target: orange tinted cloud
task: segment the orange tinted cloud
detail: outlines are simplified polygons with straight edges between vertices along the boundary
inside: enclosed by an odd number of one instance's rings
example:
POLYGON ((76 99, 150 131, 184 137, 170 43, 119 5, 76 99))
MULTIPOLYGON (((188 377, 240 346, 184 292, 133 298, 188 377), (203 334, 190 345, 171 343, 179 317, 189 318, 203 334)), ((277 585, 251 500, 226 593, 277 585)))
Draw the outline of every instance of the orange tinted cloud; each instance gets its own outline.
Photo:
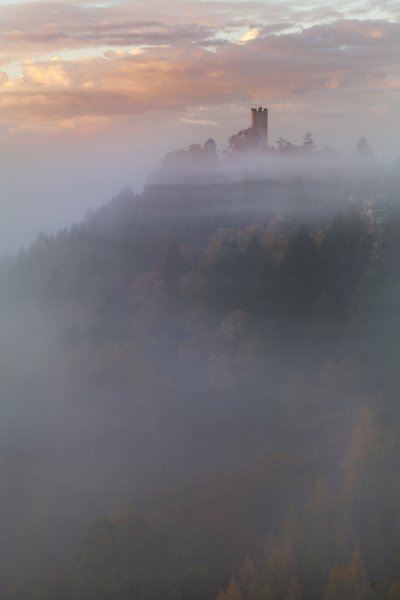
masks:
POLYGON ((0 59, 9 75, 0 76, 0 120, 11 129, 59 129, 102 126, 121 116, 139 114, 149 111, 167 111, 237 102, 289 102, 318 90, 326 94, 335 94, 339 90, 353 94, 397 90, 386 83, 398 79, 398 57, 400 53, 400 26, 399 21, 339 18, 332 5, 323 10, 312 2, 304 3, 306 20, 320 22, 300 27, 295 20, 297 7, 289 1, 286 15, 282 11, 282 3, 272 2, 267 17, 264 2, 247 2, 246 6, 239 2, 213 2, 216 16, 213 24, 210 16, 211 4, 202 3, 202 17, 199 3, 187 2, 184 14, 178 15, 179 1, 171 2, 172 17, 157 21, 145 3, 125 4, 102 9, 71 4, 36 3, 7 9, 8 26, 0 26, 4 42, 0 59), (18 63, 22 73, 13 74, 9 62, 18 63), (85 55, 87 48, 99 47, 98 55, 85 55), (251 23, 246 15, 253 12, 259 21, 251 23), (71 57, 63 57, 66 51, 75 52, 71 57))

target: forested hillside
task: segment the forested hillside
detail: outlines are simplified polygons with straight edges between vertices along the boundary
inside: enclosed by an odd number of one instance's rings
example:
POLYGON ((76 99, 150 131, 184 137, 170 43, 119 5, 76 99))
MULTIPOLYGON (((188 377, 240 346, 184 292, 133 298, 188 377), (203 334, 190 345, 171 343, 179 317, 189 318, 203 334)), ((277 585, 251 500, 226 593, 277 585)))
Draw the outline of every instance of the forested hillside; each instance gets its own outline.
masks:
POLYGON ((0 271, 2 349, 0 354, 1 432, 0 498, 2 600, 161 600, 224 600, 400 598, 400 415, 399 411, 400 291, 400 172, 394 168, 389 171, 320 178, 311 175, 253 181, 150 185, 140 196, 127 191, 71 229, 50 237, 42 233, 30 249, 1 260, 0 271), (377 226, 374 209, 364 210, 372 192, 384 217, 377 226))

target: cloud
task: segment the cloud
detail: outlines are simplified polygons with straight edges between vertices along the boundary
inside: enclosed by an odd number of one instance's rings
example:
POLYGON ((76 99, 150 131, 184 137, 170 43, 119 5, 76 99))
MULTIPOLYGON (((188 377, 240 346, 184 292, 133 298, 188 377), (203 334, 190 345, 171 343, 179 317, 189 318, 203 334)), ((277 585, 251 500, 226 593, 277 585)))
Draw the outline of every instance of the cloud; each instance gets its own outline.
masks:
POLYGON ((207 127, 211 126, 215 126, 218 124, 214 121, 213 121, 205 119, 199 119, 187 117, 183 117, 179 119, 182 123, 187 123, 200 126, 207 126, 207 127))
POLYGON ((50 88, 63 87, 70 87, 71 81, 66 71, 65 67, 61 64, 43 64, 38 63, 34 64, 29 64, 25 66, 25 78, 33 84, 39 84, 50 88))
MULTIPOLYGON (((219 36, 234 35, 237 28, 238 39, 245 34, 243 28, 251 32, 255 23, 274 29, 275 25, 300 28, 340 20, 353 13, 357 15, 357 20, 364 19, 376 12, 376 4, 365 0, 351 3, 327 1, 322 4, 314 0, 304 0, 300 3, 294 0, 287 0, 284 4, 280 0, 258 1, 249 0, 245 1, 168 0, 168 12, 160 1, 135 0, 127 1, 121 3, 99 6, 76 2, 34 2, 0 6, 0 32, 3 56, 17 58, 27 53, 54 52, 65 49, 101 46, 150 45, 170 44, 177 45, 196 44, 208 46, 212 42, 220 42, 219 36)), ((380 15, 387 20, 398 20, 400 14, 399 3, 383 0, 380 4, 380 15)))
POLYGON ((19 5, 0 9, 4 14, 0 26, 3 56, 22 56, 26 53, 42 53, 71 49, 77 49, 100 46, 123 46, 142 45, 149 46, 170 44, 179 45, 207 44, 213 36, 215 28, 196 22, 186 22, 170 23, 141 15, 137 18, 135 9, 125 6, 114 6, 103 8, 88 8, 84 6, 47 2, 36 2, 32 4, 19 5))
POLYGON ((259 36, 260 31, 259 29, 254 27, 241 36, 240 41, 240 42, 245 43, 251 41, 255 39, 259 36))
MULTIPOLYGON (((381 93, 380 106, 389 95, 398 93, 400 41, 400 23, 395 20, 396 4, 386 0, 380 7, 393 19, 342 18, 345 11, 337 4, 329 3, 303 2, 301 6, 289 0, 284 11, 281 2, 260 2, 182 2, 171 0, 167 16, 161 20, 158 2, 147 3, 137 0, 133 9, 131 2, 101 8, 74 3, 39 2, 3 8, 1 61, 17 61, 22 72, 21 77, 0 76, 0 113, 3 126, 33 130, 81 127, 83 122, 100 126, 125 115, 137 115, 152 111, 177 111, 202 105, 214 106, 238 102, 288 103, 317 93, 329 97, 349 94, 353 100, 362 97, 365 108, 381 93), (87 55, 85 49, 99 47, 98 55, 87 55), (75 52, 71 58, 62 58, 66 50, 75 52)), ((352 10, 363 16, 373 14, 373 3, 352 3, 352 10)))

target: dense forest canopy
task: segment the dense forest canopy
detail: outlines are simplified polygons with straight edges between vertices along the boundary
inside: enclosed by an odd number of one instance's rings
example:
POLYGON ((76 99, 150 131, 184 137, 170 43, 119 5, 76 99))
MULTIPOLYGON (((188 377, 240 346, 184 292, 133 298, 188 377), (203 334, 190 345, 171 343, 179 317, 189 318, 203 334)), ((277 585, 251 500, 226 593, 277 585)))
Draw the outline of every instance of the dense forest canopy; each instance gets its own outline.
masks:
MULTIPOLYGON (((169 156, 141 195, 126 191, 70 229, 53 236, 41 234, 31 248, 14 257, 3 257, 0 266, 1 324, 0 383, 1 395, 0 500, 2 561, 0 599, 224 600, 400 598, 400 439, 398 434, 400 286, 400 169, 379 167, 363 141, 364 160, 347 164, 302 157, 319 151, 309 133, 299 162, 278 163, 230 177, 235 168, 214 169, 221 160, 212 141, 169 156), (195 155, 202 165, 194 177, 175 178, 195 155), (164 176, 173 167, 174 178, 164 176)), ((249 134, 241 132, 231 142, 234 165, 249 134)), ((276 154, 290 155, 287 140, 278 140, 276 154)))

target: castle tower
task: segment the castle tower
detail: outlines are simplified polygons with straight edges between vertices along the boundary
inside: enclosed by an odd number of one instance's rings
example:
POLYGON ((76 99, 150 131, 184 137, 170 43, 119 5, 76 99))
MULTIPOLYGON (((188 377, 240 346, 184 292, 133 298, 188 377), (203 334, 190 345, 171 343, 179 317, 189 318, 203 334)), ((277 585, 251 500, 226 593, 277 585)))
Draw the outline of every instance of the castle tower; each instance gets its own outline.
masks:
POLYGON ((257 130, 261 137, 265 145, 268 146, 268 109, 260 107, 258 108, 251 108, 251 127, 257 130))

